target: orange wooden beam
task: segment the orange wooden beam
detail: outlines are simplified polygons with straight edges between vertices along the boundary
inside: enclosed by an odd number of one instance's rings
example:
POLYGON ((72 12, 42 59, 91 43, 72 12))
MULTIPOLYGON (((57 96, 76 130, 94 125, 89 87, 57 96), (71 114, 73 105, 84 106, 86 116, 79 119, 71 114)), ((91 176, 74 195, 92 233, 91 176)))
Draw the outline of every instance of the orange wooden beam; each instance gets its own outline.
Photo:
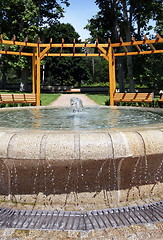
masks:
POLYGON ((115 53, 114 56, 126 56, 137 55, 141 55, 152 54, 163 53, 163 50, 147 50, 149 51, 144 51, 138 52, 140 51, 135 52, 121 53, 115 53))
POLYGON ((37 43, 32 43, 26 42, 28 43, 16 41, 10 40, 5 40, 2 38, 0 43, 5 45, 9 45, 24 46, 33 47, 37 47, 37 43))
MULTIPOLYGON (((76 54, 70 53, 45 53, 44 56, 52 56, 57 57, 61 56, 66 57, 87 57, 85 56, 92 57, 99 57, 97 56, 103 57, 107 60, 106 56, 107 58, 108 52, 107 55, 103 53, 74 53, 76 54)), ((114 53, 115 56, 122 56, 135 55, 139 55, 154 54, 163 53, 163 50, 159 49, 161 50, 153 50, 143 51, 139 52, 141 51, 122 53, 114 53)), ((27 56, 32 57, 33 55, 33 53, 21 52, 8 51, 4 51, 0 50, 0 54, 15 55, 27 56)), ((97 47, 101 50, 102 48, 99 46, 97 47)))
POLYGON ((2 50, 4 51, 0 50, 0 54, 13 55, 19 55, 24 56, 28 56, 32 57, 33 55, 33 53, 21 52, 7 51, 6 51, 2 50))
MULTIPOLYGON (((163 43, 163 38, 158 35, 160 34, 157 34, 156 37, 156 39, 148 40, 150 39, 145 39, 141 41, 134 41, 134 44, 132 41, 130 42, 111 43, 111 45, 113 48, 116 47, 126 46, 135 45, 150 44, 159 43, 157 42, 163 43)), ((0 42, 1 44, 10 45, 26 46, 30 47, 37 47, 37 43, 21 42, 14 40, 4 40, 2 36, 2 34, 0 38, 1 42, 0 42)), ((59 43, 55 43, 50 47, 54 47, 59 48, 62 46, 64 49, 64 47, 68 47, 72 48, 74 47, 74 43, 63 43, 65 44, 59 43)), ((85 45, 85 43, 75 43, 75 47, 84 47, 85 45)), ((97 45, 96 43, 94 44, 87 43, 87 47, 97 47, 97 45)), ((49 44, 39 43, 41 48, 44 48, 49 44)), ((105 48, 109 47, 108 46, 108 44, 105 44, 97 43, 101 46, 105 48)))
POLYGON ((53 56, 57 57, 61 56, 66 57, 74 57, 72 56, 77 57, 87 57, 85 56, 92 57, 99 57, 97 56, 105 57, 106 55, 102 53, 90 53, 86 52, 88 53, 74 53, 76 54, 70 53, 46 53, 45 56, 53 56))

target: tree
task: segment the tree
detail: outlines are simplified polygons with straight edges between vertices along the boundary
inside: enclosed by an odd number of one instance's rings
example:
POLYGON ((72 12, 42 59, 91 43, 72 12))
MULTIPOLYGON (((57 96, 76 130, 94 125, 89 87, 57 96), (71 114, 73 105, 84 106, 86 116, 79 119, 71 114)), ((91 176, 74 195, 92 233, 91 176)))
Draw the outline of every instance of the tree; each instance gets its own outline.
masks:
MULTIPOLYGON (((98 6, 100 10, 97 14, 96 16, 89 20, 89 24, 85 27, 90 31, 92 37, 92 41, 93 41, 97 38, 102 42, 107 42, 109 37, 113 42, 118 42, 121 34, 120 31, 120 25, 119 27, 120 20, 122 17, 122 13, 121 15, 120 9, 117 3, 119 1, 112 0, 114 1, 108 0, 99 0, 95 1, 98 6)), ((123 63, 123 59, 119 57, 117 59, 117 69, 118 71, 117 78, 120 85, 120 89, 123 93, 124 89, 124 80, 123 63)))
MULTIPOLYGON (((150 30, 154 29, 154 30, 162 36, 163 32, 161 32, 163 25, 162 18, 163 20, 163 4, 162 0, 157 0, 147 1, 143 0, 141 1, 137 1, 133 0, 132 3, 132 7, 134 10, 132 21, 135 26, 133 34, 134 34, 137 40, 141 40, 143 37, 145 31, 146 35, 150 35, 150 34, 150 30), (153 20, 155 22, 155 26, 151 26, 149 23, 149 20, 153 20)), ((162 72, 161 70, 163 67, 162 55, 158 57, 158 55, 154 54, 155 55, 150 55, 144 56, 142 55, 138 57, 133 57, 134 59, 134 65, 133 69, 135 81, 140 85, 143 85, 149 88, 157 89, 161 89, 163 88, 162 79, 162 72)), ((150 36, 152 37, 156 37, 152 35, 150 36)), ((159 47, 157 43, 157 48, 159 47)))
MULTIPOLYGON (((0 13, 2 17, 1 16, 0 23, 0 30, 1 34, 6 33, 9 38, 12 38, 14 34, 15 35, 23 38, 20 40, 23 40, 27 36, 33 40, 40 32, 40 29, 45 26, 45 23, 49 25, 54 23, 58 21, 62 16, 63 18, 64 8, 57 2, 60 2, 56 0, 1 0, 0 7, 0 13)), ((69 4, 68 0, 60 0, 61 3, 66 5, 67 7, 69 4)))
MULTIPOLYGON (((33 41, 34 39, 36 40, 41 31, 45 24, 51 24, 58 21, 59 18, 63 16, 64 9, 61 5, 61 3, 67 6, 69 5, 68 0, 38 0, 40 1, 32 0, 1 0, 0 5, 0 15, 2 16, 0 19, 0 33, 7 36, 10 40, 15 34, 19 40, 22 41, 28 36, 28 39, 33 41)), ((21 78, 22 76, 22 85, 24 86, 23 91, 26 91, 25 86, 28 78, 29 68, 31 65, 30 61, 26 61, 21 56, 21 58, 14 56, 16 65, 16 67, 14 63, 12 68, 17 68, 18 64, 22 71, 21 78)), ((5 57, 2 57, 1 62, 2 65, 5 66, 5 57)), ((5 72, 1 75, 4 76, 7 69, 4 67, 1 69, 5 69, 5 72)))
MULTIPOLYGON (((121 36, 124 41, 131 41, 131 36, 135 36, 136 40, 139 40, 143 36, 145 31, 149 31, 152 27, 148 24, 150 19, 155 20, 157 23, 161 21, 161 14, 162 16, 161 9, 163 4, 161 0, 154 0, 150 1, 142 0, 141 1, 137 0, 96 0, 95 2, 99 7, 100 10, 97 15, 90 19, 88 25, 85 27, 90 31, 93 42, 97 36, 103 43, 104 39, 106 42, 109 37, 112 42, 119 42, 121 36)), ((129 82, 130 86, 129 90, 134 92, 134 86, 132 68, 133 70, 132 61, 132 56, 127 57, 127 76, 126 80, 129 82)), ((123 60, 120 56, 117 60, 118 77, 118 81, 120 85, 120 89, 123 93, 124 89, 123 70, 124 69, 123 60)), ((131 50, 128 48, 129 52, 131 50)))

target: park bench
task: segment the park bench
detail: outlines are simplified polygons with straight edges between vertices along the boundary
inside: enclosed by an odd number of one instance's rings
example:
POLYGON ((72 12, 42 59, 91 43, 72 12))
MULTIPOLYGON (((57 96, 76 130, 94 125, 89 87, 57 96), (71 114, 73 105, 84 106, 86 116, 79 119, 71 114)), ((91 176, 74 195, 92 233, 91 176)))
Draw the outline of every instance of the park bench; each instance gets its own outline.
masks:
POLYGON ((163 106, 163 95, 162 93, 160 99, 158 99, 158 106, 161 107, 163 106))
POLYGON ((153 93, 119 93, 115 92, 113 98, 115 103, 119 102, 123 102, 136 103, 136 102, 139 103, 151 103, 152 106, 153 104, 154 97, 153 93))
POLYGON ((33 103, 31 104, 36 105, 36 95, 34 94, 0 94, 0 104, 4 104, 19 103, 33 103))

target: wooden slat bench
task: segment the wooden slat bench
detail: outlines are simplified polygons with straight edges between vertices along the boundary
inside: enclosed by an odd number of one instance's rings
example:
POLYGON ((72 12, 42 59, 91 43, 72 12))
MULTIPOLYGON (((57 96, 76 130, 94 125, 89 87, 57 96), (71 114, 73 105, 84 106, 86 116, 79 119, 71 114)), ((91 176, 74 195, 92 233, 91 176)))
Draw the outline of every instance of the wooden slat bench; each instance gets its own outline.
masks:
POLYGON ((113 98, 115 103, 116 102, 127 102, 134 103, 132 102, 145 103, 149 103, 153 104, 154 96, 154 94, 152 93, 119 93, 115 92, 113 98))
POLYGON ((36 105, 36 95, 34 94, 0 94, 0 104, 4 104, 17 103, 31 103, 35 105, 36 105))
POLYGON ((163 95, 162 93, 160 99, 158 99, 158 106, 161 107, 163 106, 163 95))

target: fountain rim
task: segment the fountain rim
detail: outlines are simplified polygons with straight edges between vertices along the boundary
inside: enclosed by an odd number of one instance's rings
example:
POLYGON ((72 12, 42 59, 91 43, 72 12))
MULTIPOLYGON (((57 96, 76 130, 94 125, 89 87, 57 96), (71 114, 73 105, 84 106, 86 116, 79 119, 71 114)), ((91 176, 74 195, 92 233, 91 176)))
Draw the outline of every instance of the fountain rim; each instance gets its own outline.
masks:
MULTIPOLYGON (((0 158, 7 164, 12 164, 13 161, 18 164, 22 161, 26 164, 27 162, 27 169, 36 165, 37 162, 51 162, 55 166, 64 167, 67 163, 75 165, 79 160, 82 163, 91 163, 97 162, 101 163, 107 160, 113 161, 117 164, 119 163, 117 170, 117 193, 120 194, 119 190, 124 189, 121 186, 121 165, 125 159, 132 162, 136 159, 137 162, 145 156, 145 161, 148 157, 151 159, 162 158, 163 154, 163 123, 159 124, 155 124, 152 126, 144 126, 111 129, 84 130, 40 130, 36 129, 4 128, 0 127, 1 144, 0 153, 0 158)), ((46 108, 57 108, 49 106, 47 107, 32 107, 10 108, 2 109, 2 111, 17 109, 46 108)), ((150 110, 159 111, 163 112, 163 109, 154 109, 150 108, 150 110)), ((121 108, 127 108, 125 107, 118 107, 105 107, 114 109, 121 108)), ((149 110, 149 108, 143 108, 143 110, 149 110)), ((133 107, 126 107, 129 109, 133 109, 133 107)))
MULTIPOLYGON (((152 123, 154 124, 139 126, 125 127, 121 127, 101 129, 93 129, 95 130, 87 129, 86 130, 80 129, 81 130, 57 129, 52 130, 44 129, 35 129, 23 128, 5 127, 1 127, 0 125, 0 131, 20 132, 24 132, 39 133, 85 133, 91 133, 95 132, 99 133, 114 132, 116 131, 121 132, 119 131, 126 132, 144 131, 147 130, 163 130, 163 123, 152 123)), ((87 106, 85 107, 92 108, 99 108, 118 109, 125 109, 149 111, 160 113, 163 113, 163 108, 142 107, 128 106, 108 106, 99 105, 95 106, 87 106)), ((30 109, 50 109, 71 108, 68 106, 64 107, 60 106, 52 106, 48 105, 50 106, 34 106, 14 107, 10 107, 0 108, 0 112, 11 111, 23 110, 30 109)))

